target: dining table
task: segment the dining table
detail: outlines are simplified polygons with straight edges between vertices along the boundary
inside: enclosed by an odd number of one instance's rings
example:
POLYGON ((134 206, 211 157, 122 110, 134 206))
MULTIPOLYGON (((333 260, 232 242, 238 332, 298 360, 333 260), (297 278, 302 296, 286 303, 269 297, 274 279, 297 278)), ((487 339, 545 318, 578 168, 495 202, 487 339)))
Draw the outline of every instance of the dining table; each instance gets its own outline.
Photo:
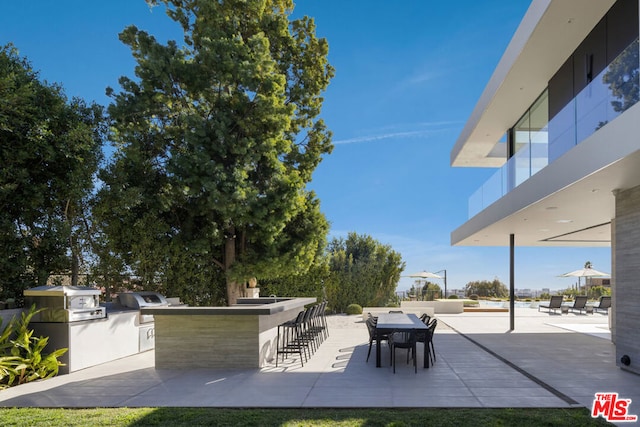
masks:
MULTIPOLYGON (((405 332, 425 330, 428 329, 427 325, 420 320, 416 314, 410 313, 382 313, 378 315, 378 319, 376 325, 376 367, 381 367, 381 361, 380 338, 381 335, 397 332, 405 332)), ((425 359, 425 367, 427 367, 426 358, 425 359)))

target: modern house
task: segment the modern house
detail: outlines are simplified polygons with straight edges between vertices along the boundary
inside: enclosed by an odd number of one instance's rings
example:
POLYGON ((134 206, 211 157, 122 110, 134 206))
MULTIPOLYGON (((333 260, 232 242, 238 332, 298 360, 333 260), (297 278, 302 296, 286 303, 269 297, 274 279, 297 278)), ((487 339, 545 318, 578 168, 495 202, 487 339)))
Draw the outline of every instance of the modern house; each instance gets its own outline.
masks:
POLYGON ((510 246, 512 255, 516 246, 577 246, 610 247, 612 263, 612 339, 616 347, 616 361, 621 368, 640 373, 640 158, 639 9, 638 0, 533 0, 451 152, 451 166, 496 168, 496 173, 469 198, 469 219, 451 234, 451 244, 469 246, 510 246))

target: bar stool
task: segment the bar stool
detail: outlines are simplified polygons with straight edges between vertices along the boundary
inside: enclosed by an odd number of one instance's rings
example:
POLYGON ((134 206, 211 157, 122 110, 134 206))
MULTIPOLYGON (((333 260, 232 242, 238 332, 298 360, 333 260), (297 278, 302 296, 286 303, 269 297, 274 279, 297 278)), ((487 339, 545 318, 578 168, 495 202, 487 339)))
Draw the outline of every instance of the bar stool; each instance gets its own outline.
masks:
POLYGON ((300 358, 301 366, 304 366, 304 361, 308 361, 307 351, 308 351, 304 336, 303 327, 303 323, 305 315, 305 311, 301 311, 296 318, 278 325, 278 329, 276 347, 276 368, 278 365, 278 358, 281 354, 283 363, 287 354, 298 354, 300 358))

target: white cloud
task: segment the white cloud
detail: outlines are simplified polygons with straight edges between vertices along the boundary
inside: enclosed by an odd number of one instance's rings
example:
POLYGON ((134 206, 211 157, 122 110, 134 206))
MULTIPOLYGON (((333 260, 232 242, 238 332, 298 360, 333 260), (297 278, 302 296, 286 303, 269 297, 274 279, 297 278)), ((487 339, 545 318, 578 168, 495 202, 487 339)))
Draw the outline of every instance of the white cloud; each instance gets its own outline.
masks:
POLYGON ((413 130, 400 130, 392 131, 398 127, 390 127, 384 128, 385 132, 376 133, 374 132, 368 135, 359 136, 350 138, 334 140, 332 144, 337 145, 370 142, 391 139, 401 139, 408 138, 425 137, 448 130, 451 126, 459 124, 458 122, 450 121, 442 121, 438 122, 426 122, 406 126, 415 129, 413 130))

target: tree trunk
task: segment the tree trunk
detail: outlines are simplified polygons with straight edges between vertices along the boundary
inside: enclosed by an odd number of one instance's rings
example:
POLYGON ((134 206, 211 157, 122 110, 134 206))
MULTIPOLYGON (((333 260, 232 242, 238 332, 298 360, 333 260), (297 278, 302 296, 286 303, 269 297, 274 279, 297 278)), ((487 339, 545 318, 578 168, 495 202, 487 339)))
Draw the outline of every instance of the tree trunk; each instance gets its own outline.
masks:
MULTIPOLYGON (((224 258, 225 273, 228 273, 235 260, 236 254, 236 243, 235 228, 231 227, 226 231, 225 250, 225 260, 224 258)), ((227 305, 230 306, 236 303, 238 297, 242 296, 242 292, 241 285, 232 280, 227 276, 226 282, 227 298, 227 305)))
POLYGON ((79 270, 79 261, 77 251, 76 240, 73 236, 70 238, 71 244, 71 286, 78 286, 79 270))
POLYGON ((227 295, 228 307, 236 303, 238 298, 243 296, 242 290, 243 288, 243 284, 236 283, 236 282, 227 278, 227 295))

